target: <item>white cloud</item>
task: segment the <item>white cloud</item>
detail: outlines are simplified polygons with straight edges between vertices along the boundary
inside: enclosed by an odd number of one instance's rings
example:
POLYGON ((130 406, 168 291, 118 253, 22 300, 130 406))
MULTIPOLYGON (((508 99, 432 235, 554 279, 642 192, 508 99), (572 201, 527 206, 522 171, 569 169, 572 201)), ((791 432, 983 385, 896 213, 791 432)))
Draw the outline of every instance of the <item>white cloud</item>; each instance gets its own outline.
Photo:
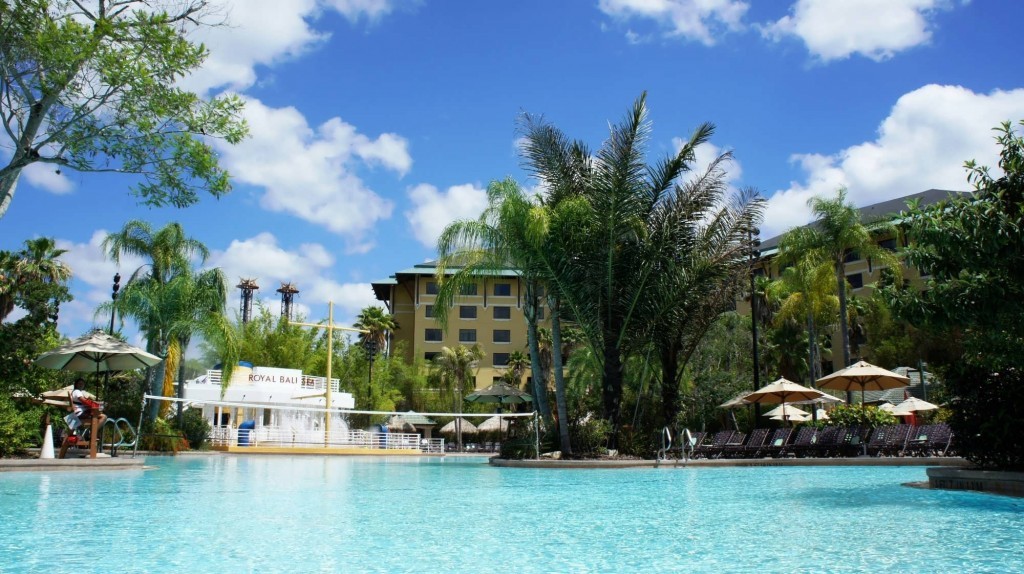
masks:
POLYGON ((776 41, 792 36, 801 39, 813 55, 824 61, 843 59, 855 54, 859 54, 879 62, 891 57, 896 53, 929 42, 932 32, 931 20, 937 10, 950 8, 950 0, 798 0, 788 15, 762 29, 763 36, 776 41))
MULTIPOLYGON (((717 36, 724 31, 736 31, 743 28, 742 20, 749 7, 749 3, 739 0, 599 0, 599 9, 609 16, 623 20, 638 19, 652 20, 660 26, 668 28, 667 35, 680 37, 700 42, 705 45, 714 45, 717 36)), ((637 43, 642 37, 632 29, 626 33, 629 42, 637 43)))
POLYGON ((431 184, 420 184, 408 190, 408 195, 413 204, 413 209, 404 213, 412 227, 415 238, 425 246, 432 248, 436 246, 437 239, 448 224, 461 219, 474 219, 480 216, 488 204, 485 190, 472 184, 463 184, 450 187, 444 193, 431 184))
POLYGON ((121 257, 120 265, 107 258, 101 246, 109 232, 101 229, 95 231, 86 243, 78 243, 61 239, 56 240, 57 247, 68 251, 59 258, 72 269, 73 285, 75 300, 61 305, 60 320, 62 327, 69 324, 79 327, 71 331, 84 331, 83 323, 91 325, 97 322, 104 323, 102 318, 95 318, 95 312, 99 305, 110 301, 114 274, 118 272, 121 276, 120 284, 123 288, 132 274, 147 261, 135 256, 121 257))
POLYGON ((238 181, 262 187, 266 190, 260 200, 261 206, 271 211, 289 213, 348 238, 348 252, 365 252, 369 247, 363 238, 379 220, 389 218, 394 205, 367 187, 355 171, 366 166, 379 166, 403 176, 413 164, 405 139, 395 134, 384 133, 373 140, 357 132, 355 127, 335 117, 314 129, 310 127, 302 113, 292 107, 274 109, 247 97, 245 112, 252 136, 238 145, 217 144, 223 163, 238 181))
MULTIPOLYGON (((713 161, 727 151, 709 142, 705 142, 697 147, 694 152, 695 158, 688 175, 688 179, 696 177, 704 173, 713 161)), ((734 157, 729 161, 721 163, 719 167, 725 171, 726 180, 731 186, 742 179, 742 167, 739 161, 734 157)), ((672 139, 674 153, 678 153, 687 140, 677 137, 672 139)))
POLYGON ((1003 121, 1024 118, 1024 89, 979 94, 958 86, 927 85, 901 97, 881 124, 875 140, 854 145, 831 155, 816 153, 795 154, 792 158, 806 175, 802 182, 794 182, 786 189, 777 191, 769 200, 763 230, 765 237, 770 237, 795 226, 806 224, 811 219, 806 200, 816 195, 832 195, 840 185, 849 188, 849 199, 859 207, 931 189, 969 190, 963 165, 966 160, 975 159, 981 164, 995 168, 998 160, 998 148, 991 128, 1003 121))
MULTIPOLYGON (((280 297, 275 292, 283 282, 294 283, 300 292, 295 303, 294 310, 308 316, 312 304, 321 304, 334 301, 338 317, 355 316, 363 307, 376 303, 370 283, 341 283, 329 277, 335 259, 325 247, 316 243, 303 244, 294 250, 287 250, 279 245, 274 235, 265 232, 247 239, 233 241, 225 250, 212 252, 209 262, 211 267, 220 267, 232 285, 241 278, 255 278, 261 288, 258 292, 260 298, 271 310, 279 309, 280 297)), ((239 291, 233 290, 229 300, 229 307, 238 309, 240 302, 239 291)))
POLYGON ((283 2, 279 0, 221 0, 211 20, 215 22, 223 20, 223 25, 194 30, 192 38, 206 45, 210 53, 203 67, 183 82, 187 88, 202 92, 221 87, 241 91, 253 85, 257 79, 256 67, 273 65, 296 57, 326 41, 330 35, 313 28, 312 23, 323 11, 336 11, 353 23, 362 20, 375 22, 395 9, 396 0, 291 0, 283 2))
POLYGON ((61 173, 58 173, 59 168, 52 164, 40 163, 39 162, 30 164, 22 169, 21 175, 34 187, 59 195, 67 194, 73 192, 73 185, 69 179, 61 173))

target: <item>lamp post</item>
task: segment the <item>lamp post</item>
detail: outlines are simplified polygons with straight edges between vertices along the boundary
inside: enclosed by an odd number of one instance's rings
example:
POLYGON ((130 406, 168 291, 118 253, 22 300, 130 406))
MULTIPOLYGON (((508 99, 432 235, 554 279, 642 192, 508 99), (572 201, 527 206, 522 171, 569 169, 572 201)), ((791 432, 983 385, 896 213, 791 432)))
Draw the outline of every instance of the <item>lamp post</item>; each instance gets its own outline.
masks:
MULTIPOLYGON (((748 239, 749 247, 748 260, 750 267, 751 319, 752 335, 753 390, 756 391, 760 388, 759 371, 758 332, 757 328, 758 316, 757 298, 754 268, 754 263, 760 256, 759 249, 761 242, 758 236, 760 232, 758 228, 748 228, 748 239)), ((760 404, 755 402, 755 427, 760 417, 760 404)))
MULTIPOLYGON (((113 278, 112 293, 111 297, 112 299, 111 314, 110 323, 108 331, 109 336, 113 334, 115 321, 116 309, 114 305, 116 301, 120 287, 120 282, 121 278, 120 274, 116 272, 113 278)), ((104 375, 103 387, 101 395, 105 398, 105 392, 109 382, 109 369, 104 375)))

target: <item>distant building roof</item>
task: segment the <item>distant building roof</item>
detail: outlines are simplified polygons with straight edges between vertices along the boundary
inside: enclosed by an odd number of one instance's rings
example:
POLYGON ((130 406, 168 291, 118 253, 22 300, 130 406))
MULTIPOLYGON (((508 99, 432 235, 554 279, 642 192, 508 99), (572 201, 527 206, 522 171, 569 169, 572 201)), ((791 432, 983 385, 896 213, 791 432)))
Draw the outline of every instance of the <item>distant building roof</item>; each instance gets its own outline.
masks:
MULTIPOLYGON (((889 402, 895 405, 900 403, 909 396, 925 399, 925 390, 921 383, 921 375, 918 369, 910 367, 898 367, 891 370, 910 379, 909 386, 881 391, 864 391, 864 402, 868 404, 879 404, 885 402, 889 402)), ((927 387, 931 389, 938 387, 940 383, 931 372, 925 371, 925 382, 927 387)))
MULTIPOLYGON (((907 203, 915 199, 919 200, 922 206, 931 205, 950 198, 952 196, 958 196, 972 193, 970 192, 935 189, 930 189, 925 191, 869 205, 859 208, 861 222, 871 222, 895 215, 907 208, 907 203)), ((772 255, 777 250, 779 242, 784 234, 781 234, 762 241, 761 246, 761 254, 772 255)), ((809 226, 816 226, 816 222, 811 222, 809 226)))

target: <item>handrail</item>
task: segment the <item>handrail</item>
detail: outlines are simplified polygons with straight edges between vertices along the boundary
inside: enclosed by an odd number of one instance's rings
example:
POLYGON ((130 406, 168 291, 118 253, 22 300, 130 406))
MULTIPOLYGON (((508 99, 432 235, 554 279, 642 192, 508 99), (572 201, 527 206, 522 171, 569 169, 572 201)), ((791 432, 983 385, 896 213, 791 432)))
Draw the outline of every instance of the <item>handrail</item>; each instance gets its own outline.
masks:
POLYGON ((659 466, 662 459, 667 457, 667 453, 672 449, 672 437, 671 432, 668 426, 666 426, 662 429, 661 436, 661 441, 662 447, 657 452, 655 466, 659 466))
POLYGON ((105 436, 107 425, 112 426, 118 437, 119 440, 101 444, 101 448, 109 446, 111 450, 111 456, 116 457, 118 447, 134 447, 138 440, 138 434, 127 419, 122 417, 116 419, 108 418, 101 427, 100 433, 100 437, 105 436), (130 441, 126 440, 125 435, 126 430, 133 439, 130 441))

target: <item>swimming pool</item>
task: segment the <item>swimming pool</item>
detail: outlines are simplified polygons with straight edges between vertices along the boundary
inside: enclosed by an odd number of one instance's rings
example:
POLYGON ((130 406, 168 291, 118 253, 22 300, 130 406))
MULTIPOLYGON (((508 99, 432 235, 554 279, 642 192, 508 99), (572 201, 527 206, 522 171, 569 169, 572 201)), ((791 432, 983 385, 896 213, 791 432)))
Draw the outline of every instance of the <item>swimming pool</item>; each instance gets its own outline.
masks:
POLYGON ((926 480, 924 467, 804 467, 581 470, 493 469, 483 460, 451 457, 397 459, 297 456, 211 456, 150 459, 156 470, 120 472, 29 472, 0 474, 0 572, 459 572, 1004 572, 1024 570, 1024 500, 976 493, 921 490, 899 486, 901 482, 926 480))

